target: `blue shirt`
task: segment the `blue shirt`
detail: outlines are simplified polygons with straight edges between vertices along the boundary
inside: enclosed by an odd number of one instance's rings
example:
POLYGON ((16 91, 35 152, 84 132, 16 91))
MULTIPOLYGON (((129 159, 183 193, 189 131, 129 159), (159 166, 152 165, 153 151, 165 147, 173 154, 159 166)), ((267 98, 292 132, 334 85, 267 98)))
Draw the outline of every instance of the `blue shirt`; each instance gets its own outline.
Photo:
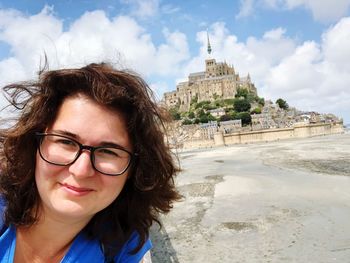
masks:
MULTIPOLYGON (((81 233, 77 235, 67 253, 61 261, 61 263, 90 263, 88 262, 94 263, 105 262, 105 258, 99 241, 95 239, 92 240, 85 237, 84 233, 81 233)), ((147 251, 151 249, 152 245, 150 240, 148 239, 139 251, 133 255, 129 253, 138 245, 139 239, 137 232, 134 232, 129 239, 114 258, 115 263, 139 263, 147 251)), ((16 229, 13 225, 4 230, 0 236, 0 263, 12 263, 14 259, 15 248, 16 244, 16 229)), ((3 224, 3 220, 4 200, 0 197, 0 231, 2 230, 3 224)))
MULTIPOLYGON (((84 233, 81 233, 77 235, 65 256, 61 261, 61 263, 90 263, 88 262, 94 263, 105 262, 105 258, 99 241, 95 239, 92 240, 85 237, 84 233)), ((0 263, 11 263, 14 261, 14 257, 16 242, 16 228, 13 226, 3 229, 3 213, 5 202, 0 194, 0 231, 2 230, 0 237, 0 263)), ((150 239, 147 240, 139 251, 135 254, 129 254, 135 248, 136 248, 139 242, 139 236, 137 232, 133 232, 130 238, 123 246, 114 258, 114 263, 139 263, 143 257, 152 247, 150 239)))
MULTIPOLYGON (((100 243, 98 240, 87 239, 83 233, 80 233, 74 240, 69 250, 61 261, 61 263, 76 263, 80 262, 82 263, 91 262, 96 263, 101 262, 105 262, 105 258, 102 251, 100 243)), ((128 253, 131 251, 137 246, 139 239, 138 233, 134 232, 119 252, 114 258, 114 262, 131 263, 136 263, 140 262, 146 252, 151 249, 152 246, 150 240, 148 239, 141 249, 134 255, 128 253)), ((12 263, 14 259, 15 246, 16 242, 16 228, 10 225, 0 237, 0 263, 12 263)))

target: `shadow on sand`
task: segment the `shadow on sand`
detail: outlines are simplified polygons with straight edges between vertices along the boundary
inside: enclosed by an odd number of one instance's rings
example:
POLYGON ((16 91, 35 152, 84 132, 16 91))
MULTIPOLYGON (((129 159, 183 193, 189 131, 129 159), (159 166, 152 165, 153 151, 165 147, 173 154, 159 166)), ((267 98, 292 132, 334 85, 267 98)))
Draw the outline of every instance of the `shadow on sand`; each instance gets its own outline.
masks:
POLYGON ((159 229, 159 226, 156 224, 151 227, 150 231, 150 235, 152 243, 153 243, 153 247, 151 251, 151 255, 152 263, 177 263, 179 262, 174 249, 171 243, 171 241, 165 229, 163 228, 159 229))

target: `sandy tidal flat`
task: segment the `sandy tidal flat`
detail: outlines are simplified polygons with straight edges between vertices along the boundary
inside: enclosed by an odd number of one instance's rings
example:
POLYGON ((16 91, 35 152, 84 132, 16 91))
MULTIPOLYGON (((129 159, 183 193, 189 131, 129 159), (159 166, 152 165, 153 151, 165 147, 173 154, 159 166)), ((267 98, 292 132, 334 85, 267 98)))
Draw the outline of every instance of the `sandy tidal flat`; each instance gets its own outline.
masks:
POLYGON ((159 232, 153 229, 152 238, 155 247, 152 252, 152 263, 161 262, 350 262, 350 134, 344 134, 259 144, 240 145, 202 150, 187 151, 178 154, 183 172, 177 177, 176 185, 185 198, 182 202, 176 203, 172 212, 162 218, 164 228, 159 232))

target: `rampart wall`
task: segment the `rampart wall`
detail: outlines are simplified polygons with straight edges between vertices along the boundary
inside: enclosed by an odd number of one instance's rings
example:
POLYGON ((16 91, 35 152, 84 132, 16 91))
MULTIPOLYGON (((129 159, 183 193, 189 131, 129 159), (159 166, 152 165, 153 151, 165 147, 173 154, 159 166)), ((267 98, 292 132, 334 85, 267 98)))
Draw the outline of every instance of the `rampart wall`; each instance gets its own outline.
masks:
POLYGON ((270 129, 257 131, 244 132, 240 132, 229 134, 224 134, 221 132, 216 132, 213 139, 203 140, 198 139, 183 142, 183 148, 187 149, 194 148, 204 148, 218 146, 238 144, 273 141, 294 138, 301 138, 334 134, 339 134, 344 132, 343 123, 337 123, 333 124, 331 123, 324 124, 317 124, 301 125, 297 125, 291 128, 270 129))

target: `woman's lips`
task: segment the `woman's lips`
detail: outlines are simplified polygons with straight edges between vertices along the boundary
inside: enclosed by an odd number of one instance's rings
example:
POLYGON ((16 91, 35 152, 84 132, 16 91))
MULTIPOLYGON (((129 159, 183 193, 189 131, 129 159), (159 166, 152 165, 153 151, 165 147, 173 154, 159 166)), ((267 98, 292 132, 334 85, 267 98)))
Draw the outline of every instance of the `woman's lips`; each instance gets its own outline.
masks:
POLYGON ((90 188, 78 187, 67 184, 60 184, 63 188, 67 192, 77 196, 82 196, 88 194, 94 190, 90 188))

